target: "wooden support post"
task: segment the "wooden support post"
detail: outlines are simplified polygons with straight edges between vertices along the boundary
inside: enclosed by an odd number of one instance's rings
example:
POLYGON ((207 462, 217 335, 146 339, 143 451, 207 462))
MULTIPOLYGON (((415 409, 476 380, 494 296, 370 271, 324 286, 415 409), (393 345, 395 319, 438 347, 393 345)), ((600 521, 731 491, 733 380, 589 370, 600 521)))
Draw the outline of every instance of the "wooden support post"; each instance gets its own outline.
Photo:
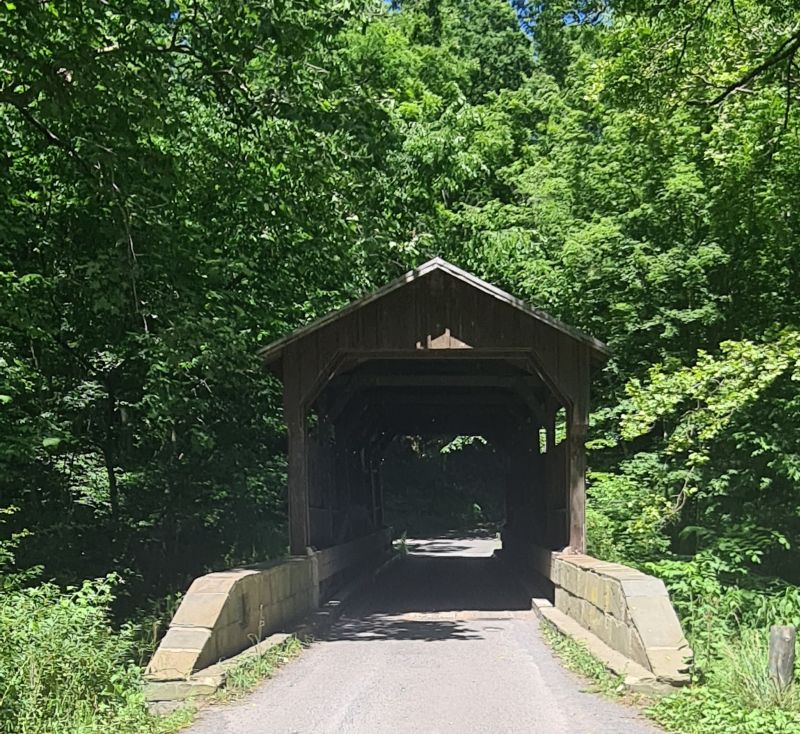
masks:
POLYGON ((555 438, 556 434, 555 429, 555 417, 558 410, 558 406, 557 403, 555 407, 550 407, 546 413, 544 426, 545 430, 545 439, 546 441, 545 452, 551 454, 556 444, 555 438))
POLYGON ((295 555, 305 555, 310 538, 309 501, 307 455, 308 445, 307 426, 304 418, 297 410, 293 410, 287 417, 288 441, 288 489, 290 554, 295 555))
POLYGON ((497 433, 494 440, 495 445, 502 457, 501 471, 498 472, 498 478, 505 487, 504 503, 505 507, 505 525, 507 530, 515 531, 518 526, 519 520, 518 506, 516 500, 515 474, 516 470, 516 459, 514 455, 515 437, 509 426, 504 426, 497 433))
POLYGON ((587 435, 589 408, 589 359, 587 350, 580 349, 577 356, 576 375, 572 405, 567 409, 567 446, 568 466, 567 477, 569 529, 569 546, 575 552, 584 553, 586 548, 585 529, 586 486, 585 482, 586 466, 585 444, 587 435))
POLYGON ((532 513, 531 522, 531 533, 534 544, 545 548, 547 544, 547 508, 546 487, 543 475, 544 461, 544 455, 540 452, 539 435, 541 426, 540 419, 534 418, 528 426, 528 479, 529 504, 532 513))
POLYGON ((770 630, 768 671, 771 678, 780 690, 784 690, 790 686, 794 679, 796 636, 796 628, 792 626, 772 626, 770 630))
POLYGON ((378 502, 376 462, 374 456, 374 444, 370 444, 368 460, 368 469, 370 496, 370 509, 372 528, 374 530, 378 528, 378 502))
POLYGON ((568 485, 569 544, 573 551, 580 553, 585 552, 585 477, 586 465, 585 450, 586 428, 585 423, 570 421, 568 428, 568 463, 569 469, 567 477, 568 485))

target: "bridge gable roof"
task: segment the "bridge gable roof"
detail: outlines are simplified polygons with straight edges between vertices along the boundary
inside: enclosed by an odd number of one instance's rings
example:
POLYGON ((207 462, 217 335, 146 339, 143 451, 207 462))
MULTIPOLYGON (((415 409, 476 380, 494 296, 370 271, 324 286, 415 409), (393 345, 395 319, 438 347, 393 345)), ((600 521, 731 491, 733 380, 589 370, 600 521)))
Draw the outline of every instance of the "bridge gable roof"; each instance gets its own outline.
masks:
POLYGON ((348 316, 398 291, 437 273, 466 285, 510 307, 527 318, 547 326, 588 348, 594 362, 604 362, 610 354, 608 347, 601 341, 528 304, 488 282, 440 258, 436 257, 417 268, 410 271, 384 286, 295 330, 260 349, 258 353, 265 363, 270 364, 280 359, 286 347, 348 316))

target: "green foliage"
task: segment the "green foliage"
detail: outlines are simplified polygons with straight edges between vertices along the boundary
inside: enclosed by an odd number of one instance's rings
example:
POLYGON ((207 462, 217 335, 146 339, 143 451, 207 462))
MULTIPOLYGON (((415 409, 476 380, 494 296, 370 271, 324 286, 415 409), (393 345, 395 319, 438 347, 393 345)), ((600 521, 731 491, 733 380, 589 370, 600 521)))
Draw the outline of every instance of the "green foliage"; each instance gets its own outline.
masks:
POLYGON ((7 592, 0 599, 0 731, 12 734, 100 733, 115 729, 132 734, 152 734, 170 729, 177 720, 158 722, 147 714, 142 691, 141 669, 131 662, 131 653, 134 630, 128 626, 119 631, 111 629, 108 616, 113 587, 119 580, 111 576, 64 592, 51 584, 7 592))
POLYGON ((665 370, 659 365, 652 367, 646 387, 634 379, 628 386, 629 399, 622 418, 621 433, 628 441, 651 433, 658 422, 663 440, 657 444, 672 505, 670 512, 693 511, 698 524, 682 528, 683 536, 691 535, 698 549, 715 542, 717 553, 726 558, 733 572, 747 564, 760 564, 768 554, 777 562, 782 551, 793 551, 789 538, 797 537, 795 486, 800 476, 800 455, 796 450, 800 436, 795 418, 800 415, 795 386, 800 377, 800 335, 790 330, 773 341, 759 344, 748 341, 722 343, 717 356, 701 352, 692 366, 665 370), (765 418, 782 416, 783 420, 770 424, 765 418), (769 515, 770 528, 760 521, 769 515), (727 524, 723 533, 719 521, 727 524))
POLYGON ((392 12, 381 4, 305 4, 279 8, 256 1, 156 8, 142 2, 123 13, 106 4, 80 14, 35 2, 4 13, 0 137, 4 145, 0 308, 0 423, 3 497, 20 508, 11 531, 32 527, 39 538, 18 548, 23 567, 48 561, 50 574, 69 582, 114 568, 126 573, 130 594, 162 596, 204 568, 280 554, 285 548, 282 440, 276 386, 254 358, 255 345, 346 300, 432 253, 445 255, 610 342, 615 353, 600 389, 592 503, 593 527, 603 528, 605 553, 636 562, 659 558, 668 548, 687 555, 715 544, 733 566, 761 565, 791 578, 797 513, 789 489, 799 477, 797 455, 791 371, 798 269, 791 266, 796 236, 797 120, 776 67, 759 74, 751 95, 732 91, 718 114, 697 103, 791 32, 796 13, 774 4, 737 3, 737 10, 691 3, 655 15, 640 4, 517 7, 533 34, 520 33, 511 8, 498 0, 407 3, 392 12), (64 546, 58 564, 48 549, 64 546))
MULTIPOLYGON (((173 599, 197 573, 285 552, 285 462, 278 386, 257 361, 256 346, 345 302, 434 254, 444 256, 609 342, 614 357, 596 382, 588 518, 592 553, 647 569, 665 578, 699 652, 697 678, 709 677, 723 651, 712 643, 714 623, 733 639, 744 629, 797 618, 800 557, 798 343, 800 141, 796 95, 799 12, 793 3, 695 0, 658 6, 637 0, 531 3, 478 0, 271 3, 266 0, 111 4, 14 0, 0 14, 0 496, 5 508, 0 545, 3 585, 20 605, 37 572, 63 586, 116 571, 126 579, 114 612, 143 615, 151 631, 171 607, 144 612, 157 599, 173 599)), ((407 506, 466 524, 500 515, 484 472, 491 448, 463 442, 416 447, 405 463, 423 468, 407 506), (436 507, 431 476, 446 462, 461 473, 457 507, 436 507)), ((703 721, 740 705, 721 700, 730 683, 719 680, 666 704, 661 715, 703 721)), ((736 709, 755 726, 787 727, 789 713, 736 709)), ((136 643, 143 656, 157 634, 149 632, 136 643)))
POLYGON ((302 643, 295 637, 290 637, 285 641, 272 647, 260 654, 249 655, 236 665, 226 672, 225 686, 217 695, 218 701, 229 701, 240 697, 249 692, 257 685, 265 679, 273 676, 277 668, 299 655, 302 650, 302 643))
POLYGON ((800 625, 800 587, 785 584, 778 579, 750 579, 748 584, 733 584, 723 561, 710 551, 699 553, 689 561, 667 560, 644 564, 644 570, 662 578, 668 587, 672 601, 681 619, 694 651, 694 678, 702 681, 718 664, 726 649, 727 641, 752 634, 760 634, 774 624, 789 624, 800 625))
POLYGON ((0 216, 6 224, 0 241, 0 362, 1 496, 19 507, 17 531, 35 522, 35 542, 21 544, 17 558, 23 567, 48 560, 48 572, 67 582, 117 569, 125 573, 129 594, 161 595, 207 568, 283 553, 284 475, 277 391, 255 356, 256 345, 363 285, 354 261, 362 261, 361 237, 352 217, 360 207, 353 178, 369 168, 374 124, 383 117, 377 102, 360 105, 356 82, 345 78, 335 37, 363 8, 314 4, 279 8, 269 3, 136 4, 122 9, 106 4, 72 10, 49 3, 25 2, 0 16, 1 72, 0 139, 4 153, 0 216), (345 201, 330 194, 340 188, 355 194, 345 201))
POLYGON ((767 734, 796 734, 800 729, 800 718, 796 713, 774 708, 742 708, 738 702, 730 698, 727 690, 721 690, 710 687, 694 687, 679 694, 665 699, 652 708, 649 713, 657 722, 669 730, 682 734, 767 734))
POLYGON ((596 544, 601 537, 597 534, 601 528, 604 535, 604 549, 598 549, 598 556, 621 562, 641 562, 648 559, 661 557, 668 549, 669 541, 663 532, 668 511, 667 501, 658 486, 650 486, 654 476, 659 476, 661 469, 657 455, 641 453, 621 465, 617 472, 593 472, 589 475, 590 485, 589 544, 596 544))
MULTIPOLYGON (((647 437, 652 448, 650 453, 640 452, 620 463, 621 475, 602 476, 595 488, 599 497, 595 507, 622 537, 617 546, 623 556, 640 564, 651 560, 649 568, 672 582, 679 601, 703 595, 695 582, 716 584, 713 597, 748 596, 749 620, 733 615, 748 624, 766 624, 768 615, 753 614, 763 606, 754 600, 761 594, 768 608, 776 595, 787 599, 786 619, 800 620, 797 603, 787 600, 800 598, 796 587, 782 585, 774 576, 797 582, 799 578, 793 572, 800 550, 795 545, 800 529, 797 523, 798 433, 798 335, 792 330, 767 343, 727 342, 716 357, 702 352, 692 366, 652 367, 648 383, 631 382, 622 408, 621 435, 631 441, 647 437), (620 496, 639 502, 637 520, 626 519, 618 506, 620 496), (656 547, 631 546, 631 541, 640 538, 639 530, 656 547), (649 516, 641 504, 649 494, 633 486, 651 486, 649 516), (684 561, 663 559, 669 550, 683 556, 684 561)), ((698 606, 693 602, 683 613, 688 619, 698 606)))
POLYGON ((543 622, 539 628, 545 640, 559 657, 566 667, 591 681, 595 689, 604 694, 614 696, 620 695, 624 690, 621 679, 611 674, 605 666, 587 650, 584 644, 566 635, 561 634, 550 622, 543 622))

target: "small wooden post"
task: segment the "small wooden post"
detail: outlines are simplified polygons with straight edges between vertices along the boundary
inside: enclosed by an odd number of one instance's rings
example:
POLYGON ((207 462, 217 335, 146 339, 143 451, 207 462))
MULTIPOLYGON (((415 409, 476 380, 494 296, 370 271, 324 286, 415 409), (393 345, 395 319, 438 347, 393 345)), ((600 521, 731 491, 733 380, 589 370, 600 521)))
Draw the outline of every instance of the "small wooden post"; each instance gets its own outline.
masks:
POLYGON ((771 627, 770 631, 768 671, 770 676, 780 690, 784 690, 792 684, 794 677, 796 632, 796 628, 792 626, 776 626, 771 627))

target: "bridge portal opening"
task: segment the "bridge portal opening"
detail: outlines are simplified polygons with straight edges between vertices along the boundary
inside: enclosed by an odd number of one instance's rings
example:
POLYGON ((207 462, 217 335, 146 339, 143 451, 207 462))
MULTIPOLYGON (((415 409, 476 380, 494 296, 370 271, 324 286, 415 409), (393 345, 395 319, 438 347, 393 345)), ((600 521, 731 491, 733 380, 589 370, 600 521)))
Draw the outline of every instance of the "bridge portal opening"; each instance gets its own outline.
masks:
POLYGON ((309 544, 317 549, 348 542, 386 526, 411 535, 494 529, 510 539, 519 536, 530 538, 543 547, 562 548, 568 544, 567 469, 566 434, 559 436, 557 418, 563 407, 540 377, 506 358, 483 359, 460 351, 441 355, 421 354, 414 358, 370 359, 339 372, 327 382, 311 406, 307 439, 309 544))

